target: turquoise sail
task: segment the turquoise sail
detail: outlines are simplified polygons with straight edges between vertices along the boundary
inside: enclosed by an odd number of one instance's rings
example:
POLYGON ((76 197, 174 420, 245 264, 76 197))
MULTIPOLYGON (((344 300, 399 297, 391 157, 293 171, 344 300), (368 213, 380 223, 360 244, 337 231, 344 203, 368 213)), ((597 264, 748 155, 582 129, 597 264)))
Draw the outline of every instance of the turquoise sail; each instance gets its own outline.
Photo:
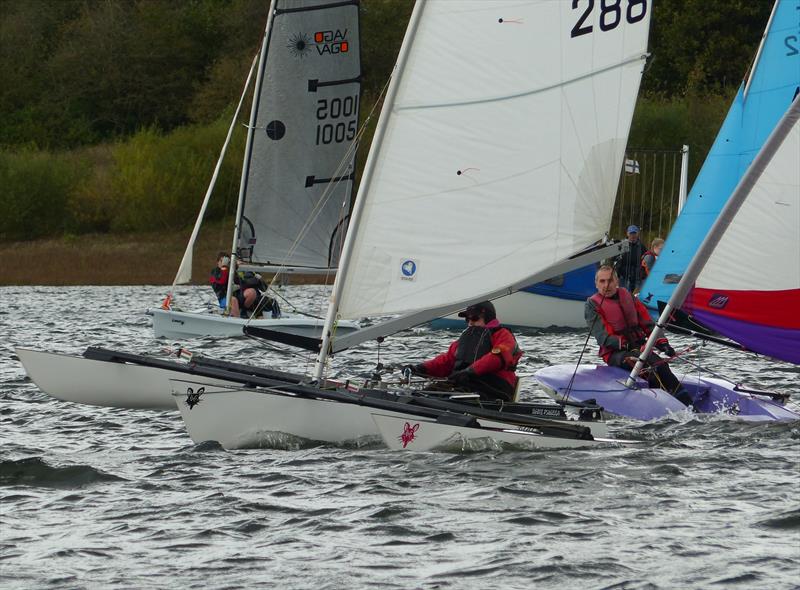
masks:
MULTIPOLYGON (((662 252, 640 291, 640 298, 653 312, 657 312, 659 302, 667 302, 693 256, 742 176, 783 114, 800 90, 800 0, 778 0, 775 5, 761 47, 749 76, 740 87, 714 143, 688 196, 686 203, 668 236, 662 252)), ((764 242, 753 247, 768 247, 769 236, 764 236, 764 242)))

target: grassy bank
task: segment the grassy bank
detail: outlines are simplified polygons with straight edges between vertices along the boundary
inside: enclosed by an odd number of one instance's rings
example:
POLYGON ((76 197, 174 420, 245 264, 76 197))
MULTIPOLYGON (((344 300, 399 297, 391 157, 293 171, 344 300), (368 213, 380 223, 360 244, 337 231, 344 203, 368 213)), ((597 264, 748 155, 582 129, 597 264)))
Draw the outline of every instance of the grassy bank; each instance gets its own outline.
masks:
MULTIPOLYGON (((157 232, 122 234, 95 234, 29 241, 0 243, 0 257, 4 262, 0 280, 0 285, 48 285, 57 286, 80 285, 110 285, 171 284, 192 229, 178 232, 157 232)), ((209 272, 214 265, 218 250, 230 250, 231 224, 215 223, 201 230, 194 252, 192 282, 196 284, 206 284, 209 272)), ((318 278, 292 275, 291 283, 318 282, 318 278)))

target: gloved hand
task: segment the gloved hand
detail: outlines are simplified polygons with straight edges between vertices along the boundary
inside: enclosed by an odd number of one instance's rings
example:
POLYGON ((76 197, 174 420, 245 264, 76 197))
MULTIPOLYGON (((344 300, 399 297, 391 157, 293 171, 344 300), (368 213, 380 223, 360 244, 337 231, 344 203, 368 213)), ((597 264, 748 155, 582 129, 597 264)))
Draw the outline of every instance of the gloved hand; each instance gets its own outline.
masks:
POLYGON ((414 374, 421 375, 427 375, 424 364, 420 363, 421 364, 414 364, 416 365, 408 364, 402 366, 402 371, 404 374, 407 370, 414 374))
POLYGON ((467 368, 462 370, 451 373, 447 378, 447 380, 459 386, 465 386, 469 385, 470 378, 474 373, 471 369, 467 368))
POLYGON ((670 357, 674 357, 676 353, 673 347, 667 342, 660 342, 655 345, 658 350, 665 353, 670 357))

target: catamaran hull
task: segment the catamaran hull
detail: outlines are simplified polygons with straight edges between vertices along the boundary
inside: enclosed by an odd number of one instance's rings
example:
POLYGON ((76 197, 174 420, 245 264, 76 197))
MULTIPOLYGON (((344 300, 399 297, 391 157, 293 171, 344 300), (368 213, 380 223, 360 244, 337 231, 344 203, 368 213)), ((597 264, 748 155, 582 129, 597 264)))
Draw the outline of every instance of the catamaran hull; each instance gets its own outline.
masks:
MULTIPOLYGON (((183 377, 184 373, 158 368, 89 359, 83 357, 18 348, 15 351, 30 378, 42 391, 60 400, 89 405, 134 409, 175 410, 175 403, 170 395, 170 379, 183 377)), ((200 381, 209 385, 222 383, 213 379, 201 378, 200 381)))
MULTIPOLYGON (((245 325, 263 328, 296 335, 320 338, 325 320, 308 317, 289 317, 257 319, 251 320, 226 316, 205 311, 191 312, 157 309, 150 309, 146 312, 153 317, 154 332, 156 337, 175 338, 200 337, 204 336, 217 337, 239 337, 244 335, 242 330, 245 325)), ((342 320, 337 327, 337 332, 344 333, 357 330, 359 326, 358 322, 342 320)))
POLYGON ((342 444, 351 441, 379 440, 379 433, 372 420, 369 407, 312 398, 270 393, 266 391, 228 387, 207 387, 198 396, 197 403, 193 405, 188 399, 190 392, 197 395, 202 384, 182 377, 171 380, 171 390, 192 441, 196 443, 215 441, 226 449, 255 448, 274 445, 275 434, 283 434, 308 440, 342 444))
POLYGON ((386 446, 393 450, 427 451, 442 450, 462 451, 467 450, 480 450, 506 444, 528 449, 592 447, 621 441, 599 438, 583 439, 544 435, 532 428, 524 429, 508 424, 481 421, 481 427, 457 426, 439 423, 432 419, 401 417, 380 412, 373 412, 371 416, 386 446))
MULTIPOLYGON (((375 408, 354 403, 347 403, 280 393, 273 393, 265 389, 255 389, 230 386, 208 387, 185 376, 171 380, 171 390, 193 442, 218 441, 225 449, 255 448, 274 445, 276 433, 309 440, 338 444, 356 441, 378 441, 381 435, 372 417, 375 408)), ((607 436, 606 423, 569 420, 568 425, 590 427, 594 436, 607 436)), ((420 419, 412 412, 381 410, 382 415, 393 416, 404 421, 420 419)), ((511 427, 508 423, 480 418, 479 423, 488 427, 511 427)))
MULTIPOLYGON (((619 416, 645 420, 655 420, 688 410, 683 404, 663 390, 650 388, 644 380, 638 378, 635 390, 624 386, 628 372, 616 367, 587 365, 582 365, 576 370, 574 365, 556 365, 539 370, 534 374, 550 396, 562 400, 572 379, 569 398, 578 401, 594 400, 609 413, 619 416)), ((716 378, 701 378, 696 376, 676 374, 692 398, 695 412, 701 414, 725 414, 747 421, 789 421, 800 420, 800 413, 765 396, 735 390, 735 384, 716 378)))

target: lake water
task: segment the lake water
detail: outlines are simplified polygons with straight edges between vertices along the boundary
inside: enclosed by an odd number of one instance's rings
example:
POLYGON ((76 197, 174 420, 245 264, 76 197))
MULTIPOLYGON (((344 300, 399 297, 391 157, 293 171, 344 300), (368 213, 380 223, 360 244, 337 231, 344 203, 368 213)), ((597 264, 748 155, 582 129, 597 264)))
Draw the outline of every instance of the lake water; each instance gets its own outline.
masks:
MULTIPOLYGON (((14 345, 79 354, 88 344, 152 354, 174 343, 154 340, 145 307, 159 305, 165 287, 0 287, 0 469, 0 588, 388 588, 392 589, 577 588, 800 588, 800 424, 746 424, 723 418, 643 423, 616 419, 609 424, 615 436, 643 441, 634 447, 563 451, 485 451, 466 454, 391 452, 380 447, 344 448, 310 443, 275 449, 225 451, 215 443, 192 444, 177 413, 96 408, 57 401, 37 390, 13 355, 14 345)), ((798 368, 708 346, 690 358, 747 384, 800 394, 798 368)), ((197 340, 181 343, 197 353, 303 371, 311 362, 307 356, 266 348, 250 340, 197 340)), ((518 371, 523 378, 549 363, 577 362, 586 333, 527 333, 518 336, 526 355, 518 371)), ((420 328, 386 340, 380 351, 382 362, 419 361, 445 349, 456 334, 420 328)), ((370 345, 335 357, 334 371, 358 377, 375 365, 378 349, 370 345)), ((323 311, 319 287, 290 285, 283 293, 303 307, 323 311)), ((207 289, 185 288, 177 296, 189 306, 207 300, 207 289)), ((527 378, 522 396, 538 395, 533 379, 527 378)))

